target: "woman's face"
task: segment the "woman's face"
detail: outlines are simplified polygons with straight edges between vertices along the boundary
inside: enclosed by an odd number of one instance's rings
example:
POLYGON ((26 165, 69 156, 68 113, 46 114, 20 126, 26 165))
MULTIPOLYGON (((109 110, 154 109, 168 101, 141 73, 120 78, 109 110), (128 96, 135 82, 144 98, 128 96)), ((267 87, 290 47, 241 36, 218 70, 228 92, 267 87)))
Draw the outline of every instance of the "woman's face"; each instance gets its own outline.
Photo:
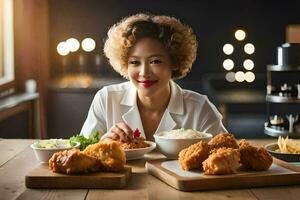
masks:
POLYGON ((149 38, 145 38, 138 41, 132 48, 129 53, 128 62, 128 75, 130 80, 136 87, 139 95, 150 96, 163 94, 164 92, 169 91, 169 82, 171 79, 172 72, 171 69, 171 62, 170 57, 168 53, 162 44, 158 41, 154 39, 149 38))

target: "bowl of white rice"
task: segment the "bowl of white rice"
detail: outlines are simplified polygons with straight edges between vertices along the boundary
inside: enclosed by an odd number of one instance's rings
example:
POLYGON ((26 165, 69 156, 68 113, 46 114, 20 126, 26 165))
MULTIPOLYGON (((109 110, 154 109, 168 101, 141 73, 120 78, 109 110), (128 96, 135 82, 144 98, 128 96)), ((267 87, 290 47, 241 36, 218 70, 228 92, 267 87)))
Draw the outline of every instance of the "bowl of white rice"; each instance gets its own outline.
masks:
POLYGON ((162 154, 163 154, 168 158, 173 159, 177 159, 180 151, 190 146, 191 145, 200 141, 204 141, 208 142, 212 137, 212 134, 208 133, 206 133, 191 129, 186 129, 183 128, 179 129, 173 129, 175 130, 161 132, 154 135, 154 138, 158 148, 162 154))

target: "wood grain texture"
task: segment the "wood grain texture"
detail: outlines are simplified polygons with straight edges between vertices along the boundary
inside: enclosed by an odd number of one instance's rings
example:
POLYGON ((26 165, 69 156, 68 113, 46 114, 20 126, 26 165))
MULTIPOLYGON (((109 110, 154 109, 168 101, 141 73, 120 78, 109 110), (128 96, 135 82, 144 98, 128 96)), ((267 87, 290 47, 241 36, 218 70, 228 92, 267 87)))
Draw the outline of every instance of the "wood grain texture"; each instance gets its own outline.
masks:
POLYGON ((59 189, 63 188, 66 189, 101 188, 110 188, 108 189, 117 188, 121 188, 125 187, 130 179, 131 175, 131 167, 125 167, 125 170, 117 173, 107 172, 101 172, 81 174, 68 175, 64 174, 54 173, 49 169, 47 164, 40 164, 31 171, 25 176, 25 183, 26 187, 31 188, 45 188, 49 189, 52 188, 59 189))
MULTIPOLYGON (((20 148, 20 151, 17 148, 16 152, 20 152, 18 154, 14 156, 8 161, 3 165, 1 166, 0 171, 0 197, 3 199, 14 199, 18 196, 23 192, 24 192, 26 188, 24 182, 24 178, 27 173, 35 167, 38 163, 31 148, 28 146, 25 150, 21 150, 23 148, 20 148)), ((20 146, 21 147, 23 146, 22 142, 26 144, 30 140, 20 140, 19 146, 17 143, 16 147, 20 146)), ((0 144, 0 151, 5 151, 5 150, 0 144)), ((9 142, 11 140, 5 140, 5 142, 9 142)))
POLYGON ((284 200, 282 199, 291 200, 298 200, 300 196, 300 186, 298 185, 294 185, 296 186, 290 186, 272 187, 268 187, 251 189, 252 194, 258 199, 267 200, 284 200))
POLYGON ((18 154, 23 151, 24 151, 25 148, 30 146, 34 141, 35 140, 25 140, 27 141, 16 139, 12 139, 10 140, 0 140, 0 147, 1 145, 0 152, 0 167, 11 159, 18 154))
POLYGON ((256 200, 255 196, 252 194, 251 190, 246 189, 240 190, 228 190, 208 191, 188 192, 184 192, 177 190, 161 181, 155 177, 147 174, 148 173, 134 173, 130 182, 127 187, 121 190, 90 190, 87 196, 86 200, 95 200, 100 198, 107 199, 114 199, 131 200, 135 199, 144 200, 199 200, 222 200, 235 199, 256 200))
POLYGON ((84 200, 88 192, 88 189, 84 189, 70 190, 72 189, 66 190, 62 189, 56 190, 55 189, 51 190, 42 190, 30 189, 26 189, 17 199, 28 200, 39 199, 46 199, 53 200, 57 199, 70 200, 84 200))

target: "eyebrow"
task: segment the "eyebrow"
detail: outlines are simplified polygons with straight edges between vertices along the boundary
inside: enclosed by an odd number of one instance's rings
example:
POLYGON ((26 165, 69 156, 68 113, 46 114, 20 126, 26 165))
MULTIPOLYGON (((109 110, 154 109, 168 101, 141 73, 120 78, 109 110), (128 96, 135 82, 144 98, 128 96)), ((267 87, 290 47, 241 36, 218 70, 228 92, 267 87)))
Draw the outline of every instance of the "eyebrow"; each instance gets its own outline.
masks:
MULTIPOLYGON (((156 57, 163 57, 163 55, 161 54, 155 54, 150 56, 147 58, 156 57)), ((132 55, 134 56, 129 56, 129 58, 141 58, 138 56, 136 56, 132 55)))

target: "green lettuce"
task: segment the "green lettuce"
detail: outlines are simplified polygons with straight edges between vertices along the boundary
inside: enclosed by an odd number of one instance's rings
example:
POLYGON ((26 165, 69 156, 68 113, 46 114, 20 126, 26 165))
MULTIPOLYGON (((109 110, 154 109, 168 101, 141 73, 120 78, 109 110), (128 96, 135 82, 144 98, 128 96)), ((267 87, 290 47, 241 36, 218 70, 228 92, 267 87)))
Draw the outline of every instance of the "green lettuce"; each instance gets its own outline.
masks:
POLYGON ((91 134, 89 138, 84 137, 84 136, 79 134, 71 137, 70 138, 69 140, 71 145, 75 145, 77 141, 78 142, 81 143, 79 147, 82 152, 88 145, 93 144, 99 142, 100 138, 100 134, 99 132, 95 132, 91 134))

